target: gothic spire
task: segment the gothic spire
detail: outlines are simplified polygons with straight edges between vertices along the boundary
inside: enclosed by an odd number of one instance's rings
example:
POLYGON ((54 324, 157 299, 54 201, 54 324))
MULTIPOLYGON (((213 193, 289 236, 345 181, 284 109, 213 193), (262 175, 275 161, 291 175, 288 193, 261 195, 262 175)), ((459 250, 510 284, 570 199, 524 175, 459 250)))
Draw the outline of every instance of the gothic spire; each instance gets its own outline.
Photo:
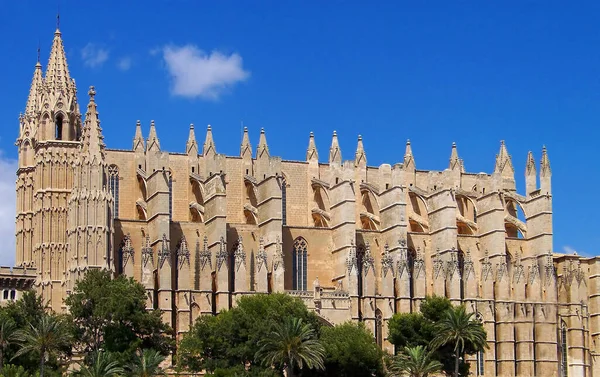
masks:
POLYGON ((496 157, 496 161, 494 173, 498 173, 506 177, 514 177, 514 169, 512 164, 511 157, 508 152, 504 141, 502 139, 499 153, 496 157))
POLYGON ((203 156, 207 156, 209 154, 215 155, 216 154, 216 150, 215 145, 213 138, 211 125, 208 125, 206 135, 205 141, 203 147, 203 156))
POLYGON ((154 120, 151 120, 150 130, 148 139, 147 140, 147 151, 160 151, 160 146, 156 131, 155 124, 154 120))
POLYGON ((256 153, 258 158, 264 157, 268 157, 269 155, 269 151, 266 139, 266 135, 263 127, 261 130, 258 144, 256 153))
POLYGON ((526 176, 536 176, 536 166, 532 151, 529 151, 528 153, 526 167, 526 176))
POLYGON ((252 158, 252 149, 249 138, 248 129, 247 127, 244 127, 243 135, 240 150, 240 156, 243 157, 248 157, 252 158))
POLYGON ((307 149, 306 160, 309 161, 314 161, 312 160, 318 161, 318 153, 315 142, 313 133, 311 130, 309 138, 309 144, 307 149))
POLYGON ((191 154, 189 153, 193 153, 197 154, 198 152, 198 147, 195 135, 194 126, 193 124, 190 124, 189 134, 188 139, 186 145, 186 153, 191 154))
POLYGON ((334 163, 341 164, 342 158, 338 140, 337 133, 335 130, 333 133, 332 139, 332 143, 330 148, 329 159, 329 164, 334 163))
POLYGON ((450 170, 458 170, 462 172, 464 172, 464 167, 462 161, 458 156, 457 147, 455 142, 453 142, 452 145, 449 167, 450 170))
POLYGON ((355 166, 360 166, 358 165, 366 166, 367 161, 366 156, 366 152, 365 152, 361 135, 358 135, 357 149, 355 153, 355 166))
POLYGON ((58 90, 70 88, 72 84, 72 81, 69 72, 63 43, 60 30, 57 28, 54 34, 54 38, 46 71, 45 78, 46 83, 49 89, 54 90, 58 90))
POLYGON ((403 163, 404 169, 410 169, 414 170, 415 168, 415 163, 413 154, 410 140, 407 140, 404 158, 404 162, 403 163))
POLYGON ((36 111, 40 110, 40 100, 39 96, 42 88, 43 87, 42 68, 41 64, 39 60, 39 51, 38 54, 38 60, 36 64, 28 98, 26 106, 26 115, 33 115, 36 111))
POLYGON ((82 148, 84 153, 91 161, 95 156, 99 159, 104 159, 104 155, 105 145, 103 139, 102 130, 100 126, 100 121, 98 115, 97 106, 95 100, 95 94, 96 96, 95 88, 91 86, 88 93, 90 98, 86 114, 82 137, 82 148))
POLYGON ((142 133, 141 124, 140 120, 137 120, 136 125, 135 135, 133 141, 133 150, 135 151, 139 151, 139 150, 143 151, 145 150, 145 146, 144 139, 142 133))
POLYGON ((551 171, 550 162, 548 157, 547 150, 545 146, 543 146, 542 152, 542 156, 540 166, 540 176, 543 177, 550 177, 551 175, 551 171))

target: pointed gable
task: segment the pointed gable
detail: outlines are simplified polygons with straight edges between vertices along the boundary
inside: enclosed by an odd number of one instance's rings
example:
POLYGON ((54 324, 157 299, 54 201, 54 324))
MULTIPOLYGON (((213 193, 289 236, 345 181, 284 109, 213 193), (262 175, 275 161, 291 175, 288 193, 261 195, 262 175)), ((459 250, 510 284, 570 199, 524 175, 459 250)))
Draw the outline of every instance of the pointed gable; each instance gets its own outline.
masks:
POLYGON ((367 162, 366 158, 366 154, 364 148, 362 137, 361 135, 358 135, 357 149, 355 153, 355 166, 366 166, 367 162))
POLYGON ((189 154, 196 155, 198 154, 198 147, 195 135, 194 126, 193 124, 190 124, 190 126, 188 138, 186 145, 186 152, 189 156, 189 154))
POLYGON ((207 128, 206 136, 205 141, 203 147, 203 155, 205 156, 212 155, 212 156, 216 155, 216 151, 215 144, 213 138, 211 125, 209 124, 207 128))
POLYGON ((309 161, 318 161, 318 153, 315 142, 313 133, 311 130, 309 138, 309 144, 307 149, 306 160, 309 161))
POLYGON ((240 149, 240 155, 243 159, 245 157, 247 158, 252 158, 252 149, 249 138, 248 129, 247 127, 244 127, 243 135, 241 144, 240 149))
POLYGON ((159 140, 157 136, 155 124, 154 120, 151 121, 149 136, 147 140, 147 151, 160 151, 160 147, 159 140))
POLYGON ((257 148, 256 157, 258 159, 263 158, 267 158, 270 156, 265 133, 264 128, 261 128, 261 131, 257 148))
POLYGON ((145 151, 145 144, 142 132, 140 120, 137 120, 136 125, 135 135, 133 141, 133 150, 136 151, 145 151))
POLYGON ((330 148, 329 159, 329 163, 335 163, 341 165, 342 159, 341 150, 339 146, 338 138, 337 133, 335 130, 333 133, 332 139, 332 143, 330 148))

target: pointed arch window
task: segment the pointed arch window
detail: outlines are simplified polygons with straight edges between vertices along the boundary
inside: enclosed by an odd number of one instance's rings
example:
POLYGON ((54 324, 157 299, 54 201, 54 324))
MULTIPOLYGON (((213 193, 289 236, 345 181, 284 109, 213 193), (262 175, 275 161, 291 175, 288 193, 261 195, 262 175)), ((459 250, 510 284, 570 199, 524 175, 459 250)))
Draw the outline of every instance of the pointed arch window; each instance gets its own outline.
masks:
POLYGON ((565 322, 561 320, 560 339, 560 346, 559 344, 561 360, 560 369, 560 377, 568 377, 568 370, 567 355, 568 351, 567 336, 568 331, 567 330, 567 326, 565 322))
POLYGON ((292 259, 293 267, 292 265, 293 277, 293 289, 302 291, 307 290, 307 244, 304 238, 298 237, 294 242, 293 248, 292 259))
POLYGON ((58 140, 62 140, 62 129, 63 117, 62 115, 58 115, 56 118, 55 129, 56 127, 55 134, 55 139, 58 140))
POLYGON ((108 179, 109 189, 114 199, 114 218, 119 218, 119 168, 115 165, 110 165, 108 169, 108 179))
POLYGON ((375 337, 377 345, 381 348, 382 348, 383 342, 383 318, 381 310, 378 307, 375 312, 375 337))

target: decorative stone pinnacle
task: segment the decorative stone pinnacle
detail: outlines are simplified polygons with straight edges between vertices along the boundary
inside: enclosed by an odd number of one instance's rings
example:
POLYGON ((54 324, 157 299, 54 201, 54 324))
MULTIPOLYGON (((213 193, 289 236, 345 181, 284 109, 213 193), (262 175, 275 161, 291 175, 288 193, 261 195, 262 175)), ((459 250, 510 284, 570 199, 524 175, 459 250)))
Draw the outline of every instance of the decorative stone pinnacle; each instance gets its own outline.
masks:
POLYGON ((362 136, 360 135, 358 135, 358 140, 361 141, 362 141, 362 136))
POLYGON ((337 133, 335 129, 333 132, 333 136, 337 136, 337 133))
POLYGON ((194 129, 194 125, 192 122, 190 125, 190 129, 194 129))
POLYGON ((94 100, 94 96, 96 95, 95 87, 94 86, 90 86, 90 88, 88 92, 89 96, 90 96, 90 100, 92 101, 94 100))
POLYGON ((207 130, 211 131, 210 130, 212 129, 210 123, 207 128, 207 130))

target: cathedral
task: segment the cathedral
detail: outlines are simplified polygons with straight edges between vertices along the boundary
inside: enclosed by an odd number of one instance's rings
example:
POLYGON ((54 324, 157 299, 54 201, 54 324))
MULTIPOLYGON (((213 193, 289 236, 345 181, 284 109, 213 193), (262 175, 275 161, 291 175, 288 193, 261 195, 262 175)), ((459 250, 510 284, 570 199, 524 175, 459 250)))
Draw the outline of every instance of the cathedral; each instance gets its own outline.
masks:
POLYGON ((538 163, 531 151, 526 157, 525 192, 517 193, 513 166, 505 142, 501 142, 492 173, 468 173, 454 143, 449 151, 449 164, 441 171, 418 170, 412 144, 408 141, 401 162, 370 167, 360 135, 352 158, 344 161, 335 130, 327 154, 319 153, 314 133, 309 134, 305 161, 290 161, 270 154, 266 132, 261 129, 258 145, 252 146, 245 128, 237 157, 220 154, 209 124, 198 144, 195 126, 191 125, 183 153, 162 151, 159 140, 160 126, 151 121, 146 136, 141 123, 131 124, 132 148, 127 150, 110 149, 105 145, 94 87, 87 92, 85 115, 81 112, 75 81, 70 75, 60 30, 56 29, 46 70, 37 61, 25 110, 19 119, 16 226, 16 268, 35 272, 34 287, 56 312, 68 310, 63 301, 83 274, 90 269, 106 269, 135 278, 147 289, 147 308, 158 308, 180 338, 200 315, 213 315, 235 305, 240 296, 281 291, 300 299, 328 325, 350 320, 364 322, 382 348, 394 351, 387 339, 387 322, 394 313, 415 312, 426 295, 444 295, 457 304, 462 303, 484 323, 490 348, 469 358, 473 376, 600 376, 599 342, 600 330, 600 259, 553 252, 551 169, 548 154, 543 147, 538 163))

